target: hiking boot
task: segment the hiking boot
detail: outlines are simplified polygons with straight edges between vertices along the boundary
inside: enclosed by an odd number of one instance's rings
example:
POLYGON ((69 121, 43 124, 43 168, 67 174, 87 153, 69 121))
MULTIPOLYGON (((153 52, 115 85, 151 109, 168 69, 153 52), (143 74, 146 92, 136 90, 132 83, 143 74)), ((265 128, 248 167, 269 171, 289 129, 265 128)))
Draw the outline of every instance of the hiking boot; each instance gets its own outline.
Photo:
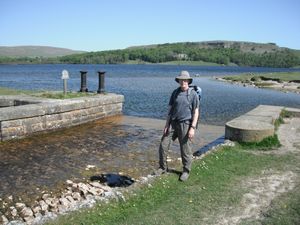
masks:
POLYGON ((158 170, 154 171, 153 175, 159 176, 167 172, 167 170, 165 169, 159 168, 158 170))
POLYGON ((180 177, 179 180, 184 182, 185 181, 189 178, 189 173, 187 172, 183 172, 180 177))

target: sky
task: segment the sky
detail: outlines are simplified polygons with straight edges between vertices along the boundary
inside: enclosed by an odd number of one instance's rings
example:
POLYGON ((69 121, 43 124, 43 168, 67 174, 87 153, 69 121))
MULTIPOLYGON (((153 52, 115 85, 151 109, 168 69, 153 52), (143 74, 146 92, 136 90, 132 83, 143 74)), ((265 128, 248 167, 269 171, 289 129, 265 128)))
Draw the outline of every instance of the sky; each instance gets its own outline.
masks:
POLYGON ((168 0, 0 0, 0 46, 11 46, 32 45, 57 47, 87 51, 97 51, 121 49, 134 46, 182 42, 194 42, 220 40, 257 42, 262 43, 275 43, 279 46, 295 49, 300 49, 300 0, 168 0))

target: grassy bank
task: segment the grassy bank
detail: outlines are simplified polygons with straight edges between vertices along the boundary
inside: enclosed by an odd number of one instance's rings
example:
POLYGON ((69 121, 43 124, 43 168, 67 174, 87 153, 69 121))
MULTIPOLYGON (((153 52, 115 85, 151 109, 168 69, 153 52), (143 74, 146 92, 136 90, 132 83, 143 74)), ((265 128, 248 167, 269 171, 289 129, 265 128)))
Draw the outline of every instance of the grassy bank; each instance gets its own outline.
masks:
MULTIPOLYGON (((240 204, 243 194, 248 193, 252 188, 242 185, 242 182, 252 177, 260 177, 263 171, 280 171, 291 170, 299 174, 299 155, 287 154, 283 155, 269 154, 253 154, 253 150, 249 151, 247 147, 239 145, 235 147, 223 147, 200 160, 194 162, 190 178, 186 183, 178 182, 178 174, 170 174, 164 175, 158 178, 149 186, 143 187, 136 191, 134 195, 126 196, 127 201, 113 202, 108 204, 100 205, 92 209, 83 210, 60 218, 52 224, 216 224, 221 215, 225 215, 231 209, 236 207, 240 204)), ((244 219, 242 224, 296 224, 300 219, 300 189, 298 184, 298 188, 281 196, 273 201, 271 208, 265 209, 264 214, 268 216, 261 220, 250 221, 244 219)))
MULTIPOLYGON (((186 61, 179 60, 175 61, 171 61, 160 63, 155 63, 154 64, 167 65, 180 65, 197 66, 225 66, 222 64, 215 63, 211 62, 197 61, 186 61)), ((129 60, 122 64, 153 64, 151 63, 139 60, 129 60)), ((237 66, 237 65, 232 63, 227 66, 237 66)))
POLYGON ((29 94, 33 94, 33 92, 31 91, 23 90, 19 90, 11 89, 3 87, 0 87, 0 95, 16 95, 29 94))
POLYGON ((286 82, 298 80, 300 83, 300 72, 279 72, 275 73, 268 73, 254 74, 250 73, 233 76, 225 76, 224 79, 234 81, 246 83, 252 81, 257 81, 262 78, 263 79, 268 80, 272 80, 280 82, 286 82))
POLYGON ((63 92, 59 91, 36 91, 22 90, 18 90, 0 87, 0 95, 27 95, 37 97, 47 98, 60 99, 67 99, 72 98, 83 97, 87 96, 96 95, 96 93, 76 92, 67 92, 65 95, 63 92))

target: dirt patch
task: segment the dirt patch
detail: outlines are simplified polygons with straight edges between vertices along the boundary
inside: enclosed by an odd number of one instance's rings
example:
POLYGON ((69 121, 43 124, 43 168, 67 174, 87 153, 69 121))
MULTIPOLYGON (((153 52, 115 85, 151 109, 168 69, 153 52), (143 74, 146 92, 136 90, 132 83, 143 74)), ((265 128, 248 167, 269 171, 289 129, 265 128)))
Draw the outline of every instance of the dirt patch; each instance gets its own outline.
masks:
POLYGON ((284 154, 284 153, 293 152, 300 152, 300 118, 291 118, 287 119, 284 119, 284 124, 282 124, 279 128, 277 132, 279 140, 282 145, 278 152, 284 154))
POLYGON ((273 199, 285 192, 292 190, 295 186, 296 174, 290 171, 284 172, 278 172, 270 170, 271 171, 263 171, 262 177, 248 179, 241 184, 241 187, 247 189, 252 190, 245 194, 242 199, 239 206, 228 211, 224 214, 220 216, 217 220, 216 224, 224 225, 227 224, 238 224, 244 219, 258 219, 262 216, 262 212, 267 209, 273 199))
MULTIPOLYGON (((246 219, 255 220, 259 219, 263 217, 263 212, 267 211, 271 203, 271 201, 283 193, 290 191, 295 187, 298 175, 291 171, 282 171, 266 170, 258 177, 253 177, 242 182, 240 188, 250 191, 245 194, 238 206, 230 209, 216 219, 216 224, 239 224, 241 221, 246 219)), ((291 118, 285 119, 285 123, 280 126, 277 132, 280 141, 282 145, 280 148, 269 152, 267 154, 278 154, 299 153, 300 151, 300 118, 291 118)), ((294 155, 298 157, 298 154, 294 155)), ((266 152, 261 153, 266 154, 266 152)))

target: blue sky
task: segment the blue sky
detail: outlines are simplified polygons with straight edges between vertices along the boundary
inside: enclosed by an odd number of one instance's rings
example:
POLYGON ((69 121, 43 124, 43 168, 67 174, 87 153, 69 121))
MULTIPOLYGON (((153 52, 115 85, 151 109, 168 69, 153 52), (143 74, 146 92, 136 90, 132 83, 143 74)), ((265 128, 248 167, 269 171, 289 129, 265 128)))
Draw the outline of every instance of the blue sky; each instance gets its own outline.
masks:
POLYGON ((200 41, 223 40, 246 41, 264 43, 273 42, 282 47, 300 49, 300 0, 294 0, 163 0, 0 0, 0 46, 38 45, 68 48, 76 50, 95 51, 122 49, 132 46, 141 45, 200 41))

